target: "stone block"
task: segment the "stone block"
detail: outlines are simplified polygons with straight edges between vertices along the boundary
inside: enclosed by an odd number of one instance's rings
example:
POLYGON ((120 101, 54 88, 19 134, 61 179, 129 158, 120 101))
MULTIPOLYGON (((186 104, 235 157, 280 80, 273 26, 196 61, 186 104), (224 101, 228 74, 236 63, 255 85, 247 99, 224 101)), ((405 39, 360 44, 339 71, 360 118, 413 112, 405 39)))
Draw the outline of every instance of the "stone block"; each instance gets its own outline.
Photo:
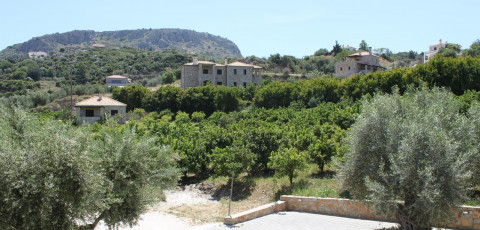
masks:
POLYGON ((476 230, 480 230, 480 223, 476 224, 474 224, 474 229, 476 230))
POLYGON ((462 219, 461 222, 461 226, 464 227, 471 227, 472 223, 471 224, 471 219, 462 219))
POLYGON ((477 219, 479 218, 479 213, 478 212, 474 212, 473 214, 472 212, 472 218, 477 219))

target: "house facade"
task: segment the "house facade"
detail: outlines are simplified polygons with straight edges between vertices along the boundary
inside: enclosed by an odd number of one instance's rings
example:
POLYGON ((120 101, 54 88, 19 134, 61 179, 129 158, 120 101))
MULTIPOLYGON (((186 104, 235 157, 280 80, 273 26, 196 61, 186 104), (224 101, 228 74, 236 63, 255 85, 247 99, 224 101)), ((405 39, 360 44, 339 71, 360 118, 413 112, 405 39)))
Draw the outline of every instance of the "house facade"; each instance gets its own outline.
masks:
POLYGON ((342 77, 349 77, 356 74, 363 73, 368 73, 386 69, 379 64, 379 56, 373 55, 370 48, 370 52, 361 51, 350 55, 346 57, 344 61, 335 63, 335 75, 342 77))
POLYGON ((448 44, 446 43, 448 42, 442 43, 442 41, 440 38, 439 43, 434 44, 429 46, 429 51, 425 52, 424 53, 424 63, 426 63, 427 62, 437 54, 441 48, 446 48, 448 44))
POLYGON ((127 77, 119 75, 112 75, 106 77, 106 83, 108 87, 116 86, 117 87, 123 87, 127 85, 131 82, 131 79, 127 77))
POLYGON ((32 59, 39 58, 43 58, 47 56, 48 54, 46 52, 40 51, 36 51, 38 52, 28 52, 28 57, 32 59))
POLYGON ((342 46, 342 49, 345 49, 351 51, 356 51, 356 48, 348 45, 346 46, 342 46))
POLYGON ((193 62, 184 64, 181 71, 181 88, 184 89, 201 86, 210 83, 214 86, 222 85, 227 87, 240 86, 245 87, 252 83, 259 85, 261 84, 261 79, 260 72, 262 68, 256 65, 239 62, 228 63, 227 60, 222 64, 206 61, 198 61, 198 57, 194 57, 193 62))
POLYGON ((75 104, 75 111, 78 119, 80 123, 87 123, 92 124, 102 119, 106 116, 112 117, 118 115, 120 116, 119 122, 124 124, 126 113, 126 104, 120 102, 108 97, 102 96, 101 94, 79 102, 75 104))

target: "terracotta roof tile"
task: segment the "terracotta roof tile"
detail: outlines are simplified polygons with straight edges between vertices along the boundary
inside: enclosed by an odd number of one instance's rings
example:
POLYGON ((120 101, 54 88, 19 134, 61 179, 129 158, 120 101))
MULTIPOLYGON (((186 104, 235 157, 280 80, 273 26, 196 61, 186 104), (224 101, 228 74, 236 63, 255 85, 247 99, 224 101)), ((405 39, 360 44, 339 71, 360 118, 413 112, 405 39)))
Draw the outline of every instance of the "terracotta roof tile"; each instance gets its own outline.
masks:
POLYGON ((90 98, 79 102, 74 105, 77 106, 91 106, 95 107, 108 106, 126 106, 126 104, 105 96, 103 96, 102 95, 101 100, 99 96, 94 96, 90 98))
MULTIPOLYGON (((261 69, 262 67, 254 65, 241 62, 237 61, 232 63, 226 64, 229 66, 239 66, 248 67, 252 67, 256 69, 261 69)), ((198 64, 203 64, 214 65, 218 67, 222 67, 227 65, 222 64, 218 64, 213 62, 207 61, 198 61, 198 64)), ((192 62, 184 64, 185 65, 193 65, 193 62, 192 62)))
MULTIPOLYGON (((208 61, 198 61, 198 64, 209 64, 216 65, 216 63, 208 61)), ((194 65, 193 62, 188 63, 184 64, 185 65, 194 65)))

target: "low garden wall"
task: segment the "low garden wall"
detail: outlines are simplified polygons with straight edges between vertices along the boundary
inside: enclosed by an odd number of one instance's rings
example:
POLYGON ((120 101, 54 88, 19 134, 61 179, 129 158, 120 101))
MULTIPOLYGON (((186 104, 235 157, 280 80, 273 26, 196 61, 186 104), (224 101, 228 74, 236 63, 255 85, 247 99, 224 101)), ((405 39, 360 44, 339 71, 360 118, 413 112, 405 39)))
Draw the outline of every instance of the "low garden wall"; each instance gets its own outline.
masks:
MULTIPOLYGON (((369 206, 368 202, 355 200, 331 198, 292 196, 281 196, 279 201, 265 205, 225 218, 225 224, 230 225, 239 223, 277 212, 284 211, 294 211, 315 213, 364 219, 378 220, 392 222, 398 222, 394 216, 376 215, 369 206)), ((459 212, 453 213, 455 220, 445 225, 447 226, 438 226, 459 229, 471 229, 480 230, 480 207, 462 206, 459 212)))
POLYGON ((287 203, 284 201, 279 201, 272 203, 268 204, 252 209, 227 217, 224 218, 224 223, 228 225, 232 225, 250 220, 267 215, 277 212, 286 211, 287 209, 287 203))

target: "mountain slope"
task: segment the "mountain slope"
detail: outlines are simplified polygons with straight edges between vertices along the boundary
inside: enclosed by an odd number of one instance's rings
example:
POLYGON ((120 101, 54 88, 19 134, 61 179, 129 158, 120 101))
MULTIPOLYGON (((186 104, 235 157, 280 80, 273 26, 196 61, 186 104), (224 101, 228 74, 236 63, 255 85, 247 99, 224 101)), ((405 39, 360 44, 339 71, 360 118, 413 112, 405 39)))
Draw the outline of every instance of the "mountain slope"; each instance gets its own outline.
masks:
POLYGON ((28 52, 41 51, 49 52, 54 51, 59 51, 61 47, 67 49, 84 48, 89 48, 93 44, 101 44, 109 48, 129 47, 148 50, 160 50, 176 48, 190 54, 196 54, 211 57, 242 57, 241 53, 235 43, 225 38, 207 33, 181 29, 140 29, 136 30, 128 30, 97 32, 90 30, 77 30, 69 32, 51 34, 33 38, 26 42, 10 46, 0 52, 0 57, 13 56, 22 56, 27 54, 28 52))

